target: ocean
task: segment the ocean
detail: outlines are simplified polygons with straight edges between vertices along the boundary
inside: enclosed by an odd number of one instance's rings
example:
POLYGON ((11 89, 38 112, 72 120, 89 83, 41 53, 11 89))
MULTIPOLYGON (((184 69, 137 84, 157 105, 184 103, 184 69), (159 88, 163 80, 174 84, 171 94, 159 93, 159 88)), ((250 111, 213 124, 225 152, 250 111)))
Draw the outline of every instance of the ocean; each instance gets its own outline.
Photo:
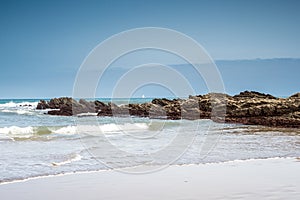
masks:
MULTIPOLYGON (((1 99, 0 105, 0 183, 4 183, 37 177, 77 172, 116 169, 122 172, 137 173, 146 173, 161 169, 169 165, 201 164, 234 161, 238 162, 251 159, 266 159, 278 157, 300 157, 300 131, 296 129, 273 128, 235 124, 227 124, 215 123, 210 120, 173 120, 127 117, 98 117, 92 114, 68 117, 64 116, 52 116, 45 114, 48 110, 35 110, 39 99, 1 99), (147 168, 138 168, 146 164, 147 168)), ((139 98, 129 100, 134 103, 150 102, 151 98, 139 98)), ((127 103, 128 99, 113 99, 119 104, 127 103)), ((112 99, 97 99, 106 102, 112 99)))

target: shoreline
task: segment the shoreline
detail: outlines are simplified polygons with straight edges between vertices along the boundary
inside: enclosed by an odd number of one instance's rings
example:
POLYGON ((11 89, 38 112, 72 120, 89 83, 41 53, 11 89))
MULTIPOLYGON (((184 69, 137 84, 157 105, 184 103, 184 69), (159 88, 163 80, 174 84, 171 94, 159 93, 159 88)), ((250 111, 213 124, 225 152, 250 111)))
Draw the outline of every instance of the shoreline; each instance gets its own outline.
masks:
POLYGON ((272 198, 276 197, 280 199, 287 198, 291 199, 296 199, 300 197, 300 174, 297 173, 300 166, 299 158, 271 158, 269 159, 252 159, 241 162, 233 162, 196 165, 171 166, 163 170, 154 173, 137 175, 121 173, 111 170, 92 172, 87 172, 59 175, 0 185, 0 193, 3 198, 12 200, 23 199, 44 199, 49 200, 54 198, 79 200, 80 199, 155 199, 199 199, 199 197, 206 199, 226 199, 241 198, 245 199, 266 198, 272 198))
MULTIPOLYGON (((146 173, 149 174, 155 173, 162 170, 165 170, 170 167, 178 167, 199 166, 208 166, 213 165, 211 166, 218 165, 222 165, 243 163, 260 161, 263 162, 270 160, 270 161, 275 160, 291 160, 298 161, 298 159, 300 163, 300 157, 271 157, 267 158, 258 158, 240 159, 224 161, 216 162, 200 163, 180 164, 169 165, 163 166, 157 170, 149 172, 146 173)), ((73 175, 82 174, 97 173, 113 171, 119 173, 130 174, 132 173, 127 172, 123 172, 122 169, 130 169, 135 167, 123 167, 125 168, 115 169, 110 169, 112 168, 94 170, 86 171, 75 171, 63 173, 55 174, 44 175, 31 177, 26 178, 0 182, 0 186, 5 185, 19 183, 40 179, 54 178, 56 177, 73 175)), ((135 174, 133 172, 133 175, 140 175, 139 173, 135 174)))

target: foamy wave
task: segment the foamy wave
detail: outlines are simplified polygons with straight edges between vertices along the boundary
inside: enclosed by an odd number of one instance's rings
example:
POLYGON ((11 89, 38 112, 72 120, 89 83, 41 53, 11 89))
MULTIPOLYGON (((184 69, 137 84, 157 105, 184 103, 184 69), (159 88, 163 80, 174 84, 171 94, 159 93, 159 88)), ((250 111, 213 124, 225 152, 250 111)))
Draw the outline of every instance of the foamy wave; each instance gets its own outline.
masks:
POLYGON ((100 125, 99 127, 102 132, 108 132, 131 131, 146 130, 150 127, 145 123, 132 123, 134 124, 128 123, 124 123, 126 124, 108 124, 100 125))
POLYGON ((92 116, 97 116, 97 113, 81 113, 76 115, 79 117, 92 116))
POLYGON ((34 114, 32 111, 28 110, 20 109, 22 110, 13 110, 3 109, 5 110, 0 110, 0 112, 7 113, 15 113, 21 115, 27 114, 30 115, 34 114))
POLYGON ((93 125, 80 125, 76 126, 76 128, 77 132, 86 134, 94 136, 98 136, 100 134, 107 134, 123 132, 124 131, 129 132, 133 132, 145 130, 149 130, 149 128, 148 124, 144 123, 129 123, 119 124, 109 123, 111 124, 93 125))
POLYGON ((76 126, 56 127, 42 127, 44 126, 38 127, 30 127, 32 126, 24 127, 12 126, 10 127, 6 127, 0 128, 0 134, 4 134, 6 135, 22 137, 26 138, 30 137, 34 135, 42 135, 54 133, 57 134, 67 134, 65 135, 75 134, 76 132, 76 126))
POLYGON ((13 126, 9 127, 6 127, 0 128, 0 139, 7 139, 9 138, 13 140, 18 139, 23 139, 36 138, 41 137, 45 135, 47 136, 51 134, 66 135, 71 135, 76 134, 76 127, 74 126, 60 127, 42 127, 44 126, 38 127, 30 127, 32 126, 24 127, 13 126))
POLYGON ((110 123, 112 124, 94 125, 87 125, 69 126, 61 127, 49 126, 31 127, 33 126, 23 127, 14 126, 8 127, 4 127, 0 128, 0 135, 2 135, 0 138, 7 137, 14 139, 15 138, 21 138, 25 139, 34 137, 35 138, 45 136, 54 135, 52 136, 74 135, 80 133, 97 136, 97 135, 105 133, 123 132, 124 131, 129 132, 133 132, 147 130, 152 130, 151 124, 149 125, 146 123, 132 123, 116 124, 110 123))
POLYGON ((76 134, 77 128, 76 126, 66 126, 68 127, 64 127, 57 129, 52 129, 52 132, 58 134, 66 134, 71 135, 69 134, 73 135, 71 134, 76 134))
POLYGON ((149 123, 126 123, 120 124, 114 123, 95 125, 78 125, 77 128, 78 132, 98 132, 107 133, 118 132, 127 131, 131 132, 147 130, 150 131, 155 131, 160 130, 164 128, 169 128, 177 126, 181 124, 177 122, 168 122, 160 121, 162 122, 156 121, 149 123))
POLYGON ((21 138, 30 138, 34 132, 34 131, 33 127, 24 127, 10 126, 12 127, 8 127, 0 128, 0 134, 3 134, 9 137, 10 136, 15 136, 21 138))
POLYGON ((3 113, 11 114, 26 115, 31 115, 35 114, 35 109, 38 103, 39 102, 26 102, 16 103, 11 101, 11 102, 6 103, 2 104, 0 104, 0 112, 3 113))
POLYGON ((65 161, 59 162, 52 162, 52 165, 55 166, 59 166, 64 165, 77 161, 81 160, 83 158, 78 154, 77 154, 73 156, 69 159, 65 161))
POLYGON ((22 107, 33 107, 31 108, 35 109, 38 103, 39 102, 23 102, 17 103, 10 101, 12 102, 3 103, 5 104, 0 104, 0 108, 7 108, 22 107))

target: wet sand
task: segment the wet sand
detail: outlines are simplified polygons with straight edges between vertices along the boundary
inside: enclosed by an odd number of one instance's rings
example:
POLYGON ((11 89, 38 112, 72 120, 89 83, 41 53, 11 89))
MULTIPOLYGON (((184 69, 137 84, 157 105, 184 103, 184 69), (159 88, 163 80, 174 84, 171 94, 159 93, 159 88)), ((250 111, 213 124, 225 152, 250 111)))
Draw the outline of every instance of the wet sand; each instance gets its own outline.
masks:
POLYGON ((97 200, 101 199, 110 200, 130 200, 135 199, 139 200, 152 199, 173 200, 178 199, 182 200, 219 199, 300 199, 300 160, 295 158, 273 158, 275 159, 258 160, 236 161, 223 163, 196 165, 176 166, 171 166, 163 170, 153 173, 136 175, 123 173, 110 170, 106 171, 70 174, 58 176, 40 178, 0 185, 0 193, 1 199, 18 200, 31 200, 38 199, 51 200, 55 199, 74 200, 97 200))

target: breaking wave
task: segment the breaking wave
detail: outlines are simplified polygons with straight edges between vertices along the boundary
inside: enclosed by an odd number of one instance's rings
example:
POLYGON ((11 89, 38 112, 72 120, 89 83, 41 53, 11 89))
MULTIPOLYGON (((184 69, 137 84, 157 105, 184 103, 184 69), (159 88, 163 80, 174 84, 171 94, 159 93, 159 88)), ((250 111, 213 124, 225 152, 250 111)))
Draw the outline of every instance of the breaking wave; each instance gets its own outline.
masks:
POLYGON ((29 126, 25 127, 11 126, 10 127, 6 127, 0 128, 0 139, 9 139, 9 138, 13 140, 18 139, 25 139, 36 138, 47 135, 52 134, 72 135, 76 133, 76 128, 75 126, 57 127, 51 127, 43 126, 35 127, 29 126))
POLYGON ((38 103, 39 102, 22 102, 18 103, 11 101, 6 103, 0 104, 0 108, 8 108, 23 107, 32 107, 33 109, 36 108, 36 107, 38 103))
POLYGON ((91 135, 96 135, 100 133, 110 133, 126 131, 127 132, 133 132, 146 130, 151 131, 155 131, 165 126, 174 126, 178 123, 165 123, 153 122, 151 123, 132 123, 116 124, 112 123, 99 125, 81 125, 75 126, 77 125, 61 126, 39 126, 35 127, 31 126, 23 127, 13 126, 0 128, 0 139, 26 139, 35 138, 52 135, 59 136, 67 136, 74 135, 80 133, 91 135))
POLYGON ((10 101, 10 102, 0 104, 0 113, 5 114, 11 115, 15 114, 20 115, 32 115, 36 113, 35 110, 35 109, 37 106, 38 102, 22 102, 18 103, 10 101))
POLYGON ((73 155, 68 159, 64 161, 58 162, 52 162, 52 165, 55 166, 59 166, 68 164, 76 161, 80 161, 82 158, 83 157, 78 154, 74 154, 76 155, 73 155))
POLYGON ((21 109, 17 110, 13 110, 3 109, 5 110, 0 110, 0 112, 5 113, 9 113, 23 115, 27 115, 25 114, 30 115, 34 114, 33 111, 29 110, 21 109))

